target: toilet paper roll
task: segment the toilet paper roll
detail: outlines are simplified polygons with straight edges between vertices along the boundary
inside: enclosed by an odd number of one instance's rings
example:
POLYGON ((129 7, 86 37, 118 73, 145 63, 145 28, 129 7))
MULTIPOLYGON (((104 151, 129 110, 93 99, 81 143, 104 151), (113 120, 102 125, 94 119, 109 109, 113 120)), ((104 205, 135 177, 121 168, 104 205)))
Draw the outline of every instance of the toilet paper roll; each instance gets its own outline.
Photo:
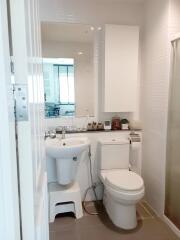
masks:
POLYGON ((141 146, 141 142, 131 142, 130 147, 132 152, 133 151, 139 150, 139 149, 141 146))

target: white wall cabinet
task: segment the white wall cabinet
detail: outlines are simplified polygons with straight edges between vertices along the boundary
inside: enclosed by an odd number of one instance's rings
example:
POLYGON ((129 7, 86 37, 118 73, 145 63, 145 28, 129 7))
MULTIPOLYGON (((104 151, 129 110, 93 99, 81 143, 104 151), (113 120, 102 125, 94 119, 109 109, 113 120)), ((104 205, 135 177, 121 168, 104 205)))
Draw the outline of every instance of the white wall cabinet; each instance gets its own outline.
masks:
POLYGON ((111 25, 107 24, 109 25, 105 25, 104 36, 104 65, 103 69, 104 81, 104 89, 103 87, 104 95, 104 112, 134 112, 137 110, 138 100, 138 86, 139 88, 138 79, 138 63, 139 41, 139 26, 131 26, 111 25))

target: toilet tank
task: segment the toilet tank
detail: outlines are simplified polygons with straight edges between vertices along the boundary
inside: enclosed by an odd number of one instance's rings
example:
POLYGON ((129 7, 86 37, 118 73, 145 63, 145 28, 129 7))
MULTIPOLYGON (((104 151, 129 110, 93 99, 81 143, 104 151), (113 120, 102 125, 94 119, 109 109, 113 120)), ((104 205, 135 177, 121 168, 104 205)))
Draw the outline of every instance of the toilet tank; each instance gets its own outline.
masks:
POLYGON ((124 138, 111 138, 107 139, 101 139, 99 140, 100 146, 100 170, 120 169, 128 169, 129 167, 129 158, 130 144, 128 139, 124 138))

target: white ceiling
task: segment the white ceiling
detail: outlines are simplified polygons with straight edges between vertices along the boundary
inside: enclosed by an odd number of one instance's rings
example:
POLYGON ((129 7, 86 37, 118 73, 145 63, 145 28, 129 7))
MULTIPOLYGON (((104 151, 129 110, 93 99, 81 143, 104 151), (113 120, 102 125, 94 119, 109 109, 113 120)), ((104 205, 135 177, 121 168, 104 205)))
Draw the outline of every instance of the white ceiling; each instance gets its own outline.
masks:
POLYGON ((91 30, 91 26, 90 25, 80 24, 68 24, 60 23, 46 22, 42 22, 41 25, 42 40, 45 41, 64 42, 85 42, 83 43, 91 42, 93 41, 94 33, 95 32, 91 30))

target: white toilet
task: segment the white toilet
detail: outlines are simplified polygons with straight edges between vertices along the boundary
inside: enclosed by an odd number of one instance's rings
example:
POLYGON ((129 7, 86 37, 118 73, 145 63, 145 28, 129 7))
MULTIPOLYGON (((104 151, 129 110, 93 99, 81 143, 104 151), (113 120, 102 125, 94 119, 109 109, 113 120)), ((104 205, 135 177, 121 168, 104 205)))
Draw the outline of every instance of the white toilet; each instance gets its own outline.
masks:
POLYGON ((99 141, 100 145, 100 150, 101 154, 100 161, 100 178, 104 185, 104 190, 103 203, 109 216, 112 221, 116 226, 126 230, 135 228, 137 226, 136 209, 136 204, 141 200, 144 195, 144 183, 142 177, 135 173, 136 172, 129 171, 129 160, 130 146, 130 142, 127 138, 121 139, 116 138, 114 139, 103 139, 99 141))

